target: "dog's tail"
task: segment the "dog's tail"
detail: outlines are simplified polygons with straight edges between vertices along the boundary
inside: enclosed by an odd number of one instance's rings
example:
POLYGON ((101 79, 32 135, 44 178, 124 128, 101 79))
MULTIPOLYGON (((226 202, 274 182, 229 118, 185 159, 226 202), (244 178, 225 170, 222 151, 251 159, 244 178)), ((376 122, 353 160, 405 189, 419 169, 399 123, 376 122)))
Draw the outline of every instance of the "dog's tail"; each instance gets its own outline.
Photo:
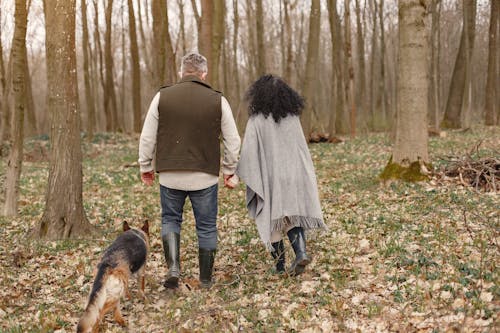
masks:
POLYGON ((100 319, 103 314, 102 312, 107 304, 114 301, 119 300, 124 291, 125 287, 122 279, 113 275, 113 269, 107 265, 99 265, 97 274, 89 298, 88 304, 84 313, 80 319, 77 326, 77 333, 82 333, 91 332, 100 319))

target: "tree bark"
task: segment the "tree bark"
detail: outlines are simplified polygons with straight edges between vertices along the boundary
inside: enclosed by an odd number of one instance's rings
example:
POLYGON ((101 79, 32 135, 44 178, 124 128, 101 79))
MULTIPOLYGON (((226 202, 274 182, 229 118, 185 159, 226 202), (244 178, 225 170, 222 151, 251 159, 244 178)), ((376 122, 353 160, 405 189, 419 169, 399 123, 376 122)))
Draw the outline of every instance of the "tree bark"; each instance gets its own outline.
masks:
POLYGON ((27 62, 26 47, 27 13, 26 2, 22 0, 16 0, 15 5, 15 23, 12 47, 13 74, 13 84, 12 84, 14 99, 13 126, 13 143, 8 157, 5 177, 5 185, 6 189, 4 210, 3 212, 5 216, 17 216, 19 189, 19 180, 22 166, 24 134, 23 123, 27 103, 26 92, 26 74, 27 72, 25 67, 27 62))
POLYGON ((429 126, 435 130, 439 130, 439 118, 438 84, 437 80, 439 74, 437 70, 439 61, 437 40, 439 27, 439 16, 438 7, 440 0, 431 0, 431 8, 430 6, 431 16, 430 47, 431 53, 429 74, 430 72, 429 91, 428 112, 429 126))
MULTIPOLYGON (((10 123, 11 115, 9 101, 10 98, 8 81, 6 68, 4 60, 3 51, 3 47, 2 42, 0 37, 0 84, 2 92, 2 97, 0 100, 1 122, 0 127, 0 156, 3 155, 3 143, 10 138, 10 123)), ((0 5, 0 20, 3 7, 0 5)), ((0 34, 2 31, 3 25, 0 24, 0 34)), ((7 65, 9 62, 7 60, 7 65)))
POLYGON ((211 82, 212 86, 216 89, 221 89, 221 80, 219 72, 219 66, 221 59, 221 54, 222 44, 224 40, 225 16, 225 9, 224 0, 212 0, 213 12, 212 40, 211 52, 212 52, 211 60, 212 58, 212 64, 208 67, 212 69, 208 72, 212 72, 211 82))
POLYGON ((264 16, 262 0, 256 0, 256 26, 257 48, 257 75, 260 76, 266 73, 267 69, 266 58, 266 51, 264 39, 265 37, 264 24, 265 18, 264 16))
POLYGON ((471 58, 471 52, 474 46, 476 6, 476 0, 464 0, 463 4, 464 18, 467 17, 467 22, 464 21, 460 43, 451 80, 447 102, 444 117, 441 123, 442 128, 462 128, 462 108, 464 100, 464 95, 468 92, 466 79, 467 67, 471 65, 467 63, 467 57, 471 58), (468 43, 468 49, 466 46, 468 43))
POLYGON ((231 3, 233 4, 233 23, 234 31, 232 41, 232 63, 234 79, 234 91, 232 100, 235 104, 238 110, 240 103, 240 79, 239 72, 240 70, 238 64, 238 45, 239 21, 238 2, 235 0, 231 3))
POLYGON ((397 90, 398 90, 398 111, 395 146, 394 144, 392 161, 397 164, 408 167, 413 163, 429 163, 428 150, 427 109, 428 79, 427 75, 428 65, 428 40, 425 20, 426 10, 426 2, 421 0, 399 0, 399 45, 397 90))
POLYGON ((498 121, 496 117, 500 107, 497 103, 497 95, 499 94, 498 90, 500 85, 499 75, 499 67, 497 55, 497 46, 500 6, 500 2, 496 0, 491 0, 490 3, 491 8, 490 12, 489 39, 488 50, 489 48, 488 59, 488 68, 486 88, 485 115, 485 125, 495 125, 498 121))
POLYGON ((85 102, 87 114, 87 137, 90 142, 93 138, 96 126, 96 117, 95 102, 92 89, 90 80, 91 80, 89 60, 90 56, 89 31, 88 30, 87 7, 86 0, 81 0, 82 28, 82 44, 84 84, 85 102))
POLYGON ((343 58, 342 52, 344 43, 343 42, 341 30, 340 19, 337 10, 337 0, 327 0, 331 36, 332 44, 332 64, 334 76, 334 87, 332 93, 335 97, 335 106, 334 111, 330 113, 329 122, 329 134, 332 138, 336 133, 341 134, 347 134, 345 117, 346 113, 345 106, 344 77, 344 73, 342 68, 343 58))
POLYGON ((141 130, 142 121, 141 114, 141 80, 139 58, 139 51, 138 46, 135 19, 135 15, 132 0, 128 0, 129 33, 130 39, 131 62, 132 76, 132 87, 133 121, 133 129, 135 133, 139 133, 141 130))
POLYGON ((212 83, 213 71, 212 48, 213 42, 212 38, 213 36, 212 31, 214 8, 211 0, 201 0, 201 15, 199 21, 199 25, 198 46, 199 52, 206 57, 208 65, 208 70, 207 81, 212 83))
POLYGON ((369 128, 371 130, 375 130, 377 121, 376 120, 376 101, 377 97, 376 82, 377 78, 375 69, 377 44, 377 6, 375 2, 377 0, 369 0, 370 5, 372 14, 372 38, 371 49, 370 72, 370 102, 368 122, 369 128))
POLYGON ((379 11, 380 37, 380 69, 379 90, 381 117, 381 121, 384 128, 387 126, 387 99, 385 79, 386 79, 385 68, 385 39, 384 16, 384 0, 380 0, 379 5, 379 11))
POLYGON ((306 139, 308 139, 312 129, 312 122, 313 116, 316 112, 316 106, 314 102, 315 92, 315 88, 314 84, 317 79, 317 67, 319 52, 319 43, 320 21, 320 0, 312 0, 310 9, 309 30, 305 79, 303 89, 306 100, 306 107, 302 116, 302 125, 306 139))
POLYGON ((289 0, 284 0, 284 19, 286 35, 287 39, 286 46, 286 65, 284 77, 290 84, 293 84, 292 79, 292 67, 294 60, 293 54, 292 33, 292 28, 291 23, 290 12, 295 7, 297 2, 294 2, 294 4, 290 4, 289 0))
POLYGON ((356 108, 354 86, 354 73, 352 59, 352 55, 350 17, 350 0, 345 0, 344 4, 345 16, 345 50, 344 48, 345 55, 345 59, 347 71, 346 94, 347 105, 350 107, 349 117, 350 123, 350 136, 355 138, 356 132, 356 108))
POLYGON ((33 231, 33 237, 47 239, 76 238, 88 236, 92 234, 94 230, 88 221, 83 208, 82 187, 82 157, 80 133, 81 126, 78 105, 78 97, 75 34, 75 21, 76 7, 75 0, 53 0, 45 1, 46 43, 48 91, 48 108, 51 118, 51 133, 50 138, 51 156, 49 164, 49 176, 47 188, 45 210, 41 219, 33 231))
POLYGON ((105 18, 106 26, 104 51, 105 53, 104 57, 105 67, 105 84, 103 100, 104 102, 104 107, 106 118, 106 131, 116 131, 117 127, 117 105, 113 69, 114 65, 112 49, 112 19, 113 0, 107 0, 107 4, 105 14, 105 18))
POLYGON ((360 121, 363 117, 366 112, 366 79, 365 60, 365 56, 364 37, 361 20, 360 0, 355 0, 356 10, 357 37, 357 54, 358 76, 357 92, 356 97, 360 121))
POLYGON ((180 28, 179 26, 180 31, 180 35, 181 45, 182 55, 183 57, 186 53, 186 47, 185 26, 185 20, 184 7, 185 5, 184 0, 177 0, 177 2, 179 9, 179 14, 180 28))
POLYGON ((154 50, 156 50, 156 66, 155 70, 156 74, 155 85, 159 87, 166 84, 170 84, 176 81, 176 76, 175 59, 169 29, 169 25, 167 1, 163 0, 153 0, 152 3, 153 28, 154 44, 154 50))

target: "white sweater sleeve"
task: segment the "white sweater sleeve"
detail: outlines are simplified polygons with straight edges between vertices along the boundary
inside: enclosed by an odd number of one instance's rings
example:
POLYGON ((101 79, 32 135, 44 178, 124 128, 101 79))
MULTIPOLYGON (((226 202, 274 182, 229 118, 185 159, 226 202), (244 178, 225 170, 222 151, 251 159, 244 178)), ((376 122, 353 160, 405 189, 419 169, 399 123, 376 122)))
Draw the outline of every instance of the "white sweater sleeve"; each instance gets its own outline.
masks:
POLYGON ((232 112, 231 108, 226 98, 222 96, 221 99, 221 107, 222 111, 221 122, 221 130, 223 139, 224 149, 222 165, 222 173, 227 175, 231 175, 235 173, 236 168, 237 164, 241 141, 235 122, 232 112))
POLYGON ((156 145, 157 136, 158 120, 159 119, 158 106, 160 97, 160 93, 157 93, 153 99, 151 103, 147 114, 144 123, 140 138, 139 145, 139 157, 138 161, 140 168, 141 173, 153 171, 154 167, 152 163, 154 157, 156 145))

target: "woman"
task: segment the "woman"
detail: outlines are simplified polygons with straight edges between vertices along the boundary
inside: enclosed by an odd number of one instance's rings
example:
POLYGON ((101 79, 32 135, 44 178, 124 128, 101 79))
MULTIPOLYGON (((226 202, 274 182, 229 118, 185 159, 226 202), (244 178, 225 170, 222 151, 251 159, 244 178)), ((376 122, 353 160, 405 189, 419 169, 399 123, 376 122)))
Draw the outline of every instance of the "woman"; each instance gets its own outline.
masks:
POLYGON ((311 262, 311 258, 306 251, 306 240, 304 231, 309 229, 326 228, 322 216, 313 164, 301 126, 299 117, 304 107, 304 99, 280 78, 272 75, 264 75, 251 85, 246 95, 249 115, 237 170, 237 174, 247 185, 246 202, 250 217, 255 219, 260 237, 271 253, 276 262, 276 270, 280 273, 285 272, 285 254, 282 234, 287 233, 296 257, 288 270, 289 275, 298 275, 303 273, 305 266, 311 262))

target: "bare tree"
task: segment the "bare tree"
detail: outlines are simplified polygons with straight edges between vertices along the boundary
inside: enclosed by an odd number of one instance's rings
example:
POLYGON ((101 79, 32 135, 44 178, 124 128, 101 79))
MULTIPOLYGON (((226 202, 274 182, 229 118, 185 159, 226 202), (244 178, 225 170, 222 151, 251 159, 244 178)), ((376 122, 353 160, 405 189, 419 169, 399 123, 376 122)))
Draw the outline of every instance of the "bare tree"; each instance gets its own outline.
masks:
POLYGON ((133 126, 134 132, 139 133, 141 130, 142 121, 141 114, 141 80, 139 58, 139 50, 138 46, 136 29, 134 8, 132 0, 128 0, 129 33, 130 45, 131 56, 132 64, 132 81, 133 115, 133 126))
MULTIPOLYGON (((350 121, 350 134, 353 138, 356 134, 356 108, 354 88, 354 73, 352 59, 351 27, 350 26, 351 21, 350 16, 350 0, 344 0, 344 27, 345 31, 344 36, 344 66, 347 72, 346 71, 347 78, 346 76, 345 83, 346 105, 350 107, 349 117, 350 121)), ((345 133, 348 131, 344 130, 343 132, 345 133)))
POLYGON ((429 108, 428 110, 429 124, 434 130, 438 130, 439 126, 439 95, 438 91, 439 87, 438 78, 439 59, 438 54, 439 47, 438 42, 439 20, 439 14, 438 7, 440 4, 441 0, 431 0, 430 8, 431 16, 431 22, 430 47, 431 53, 430 64, 429 101, 429 108))
POLYGON ((96 126, 96 116, 95 103, 93 91, 91 85, 90 62, 89 64, 90 55, 89 34, 88 30, 87 7, 87 0, 81 0, 82 29, 83 68, 84 80, 84 86, 85 102, 87 114, 87 135, 89 140, 92 140, 96 126))
POLYGON ((428 0, 400 0, 398 4, 399 14, 399 38, 398 79, 397 83, 398 95, 398 114, 396 128, 396 138, 391 159, 381 175, 382 178, 401 178, 407 180, 420 180, 425 172, 423 168, 429 162, 428 149, 427 110, 428 78, 427 74, 428 64, 428 38, 425 17, 428 4, 428 0))
MULTIPOLYGON (((9 127, 11 113, 9 103, 9 87, 7 77, 7 72, 4 60, 3 51, 3 47, 1 37, 0 39, 0 85, 2 96, 0 100, 1 121, 0 128, 0 144, 3 145, 4 141, 10 137, 9 127)), ((0 19, 2 11, 1 0, 0 2, 0 19)), ((3 25, 0 24, 0 32, 2 32, 3 25)), ((2 155, 2 149, 0 146, 0 155, 2 155)))
POLYGON ((340 19, 337 10, 337 0, 327 0, 331 36, 332 48, 332 64, 334 76, 334 86, 332 94, 334 96, 335 104, 334 112, 330 112, 329 123, 329 130, 328 130, 330 137, 333 137, 335 133, 344 134, 348 131, 346 130, 345 109, 344 74, 342 66, 343 60, 343 56, 342 52, 343 48, 343 42, 341 30, 340 19))
POLYGON ((385 128, 387 119, 387 104, 385 80, 385 46, 386 48, 385 41, 384 14, 384 0, 380 0, 378 14, 379 12, 380 36, 380 68, 379 91, 380 107, 381 119, 382 124, 385 128))
POLYGON ((211 83, 216 89, 220 89, 221 85, 221 81, 219 73, 219 66, 221 58, 221 54, 222 46, 224 39, 225 23, 225 7, 224 0, 212 0, 213 12, 212 40, 211 52, 212 52, 211 60, 212 59, 211 69, 212 73, 211 83))
POLYGON ((361 11, 360 4, 360 0, 355 0, 356 10, 357 42, 357 64, 358 68, 357 89, 356 99, 358 108, 360 114, 360 118, 362 118, 363 114, 366 113, 366 81, 365 58, 364 35, 363 33, 361 11))
POLYGON ((118 118, 117 113, 117 104, 114 80, 113 68, 114 66, 112 40, 112 24, 113 0, 107 0, 107 4, 105 14, 106 27, 104 49, 105 76, 104 97, 103 99, 106 118, 106 131, 116 131, 118 118))
POLYGON ((471 53, 474 45, 475 31, 476 0, 463 0, 464 22, 460 44, 452 76, 444 117, 441 123, 441 128, 458 128, 462 127, 462 113, 464 98, 467 98, 468 94, 467 72, 470 65, 471 53))
POLYGON ((314 96, 315 94, 314 83, 317 79, 317 67, 319 51, 319 42, 320 20, 321 13, 320 12, 320 0, 312 0, 311 2, 309 24, 309 32, 307 52, 306 72, 303 89, 306 100, 306 108, 303 114, 302 123, 303 128, 306 138, 308 138, 312 128, 311 128, 313 116, 316 112, 316 106, 314 103, 314 96))
POLYGON ((490 14, 489 39, 488 68, 486 90, 485 117, 485 125, 493 125, 498 124, 499 120, 494 118, 498 116, 500 106, 497 104, 498 100, 498 90, 500 85, 499 74, 499 66, 497 53, 498 43, 497 45, 500 10, 500 1, 495 0, 491 0, 490 5, 490 14))
POLYGON ((82 156, 80 132, 81 128, 78 104, 78 97, 75 34, 75 23, 76 7, 75 0, 45 0, 44 5, 46 28, 46 41, 48 93, 48 107, 51 117, 51 133, 50 138, 51 156, 49 164, 49 176, 47 188, 45 209, 42 217, 32 233, 36 237, 48 239, 75 238, 87 236, 93 233, 93 227, 89 224, 83 208, 82 187, 82 156))
POLYGON ((267 70, 266 57, 266 50, 264 41, 265 35, 264 26, 265 18, 264 16, 262 0, 256 0, 256 26, 257 48, 257 75, 261 75, 265 74, 267 70))
POLYGON ((26 92, 26 42, 27 20, 27 13, 26 2, 22 0, 16 0, 15 5, 15 24, 13 41, 12 46, 13 76, 12 78, 13 82, 12 86, 14 95, 13 130, 13 143, 8 158, 5 179, 6 192, 5 196, 4 215, 9 216, 17 216, 19 188, 19 180, 22 166, 24 134, 23 123, 27 103, 26 92))

